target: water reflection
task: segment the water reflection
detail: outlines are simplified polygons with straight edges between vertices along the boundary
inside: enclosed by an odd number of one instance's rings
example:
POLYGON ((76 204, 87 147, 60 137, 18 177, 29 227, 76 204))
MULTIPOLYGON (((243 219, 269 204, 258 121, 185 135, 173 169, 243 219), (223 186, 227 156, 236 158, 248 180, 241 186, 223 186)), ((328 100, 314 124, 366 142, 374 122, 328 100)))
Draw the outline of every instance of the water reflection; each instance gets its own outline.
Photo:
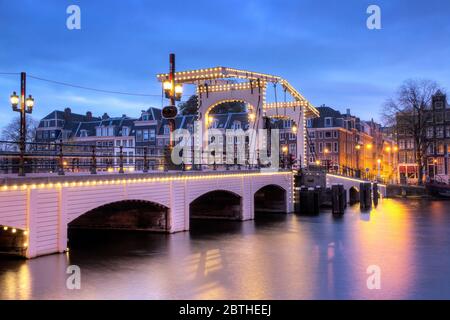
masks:
POLYGON ((192 221, 192 231, 172 235, 140 233, 85 232, 79 237, 71 237, 69 254, 48 256, 28 261, 0 257, 0 299, 115 299, 119 298, 150 299, 325 299, 333 298, 346 299, 450 298, 450 282, 446 275, 450 265, 448 250, 450 243, 450 202, 442 202, 384 200, 369 213, 361 213, 358 205, 350 207, 342 218, 336 218, 326 211, 316 217, 288 215, 259 215, 256 220, 243 223, 230 221, 192 221), (82 290, 66 290, 66 267, 71 264, 80 265, 82 273, 82 290), (367 290, 367 268, 370 264, 381 267, 381 290, 367 290))

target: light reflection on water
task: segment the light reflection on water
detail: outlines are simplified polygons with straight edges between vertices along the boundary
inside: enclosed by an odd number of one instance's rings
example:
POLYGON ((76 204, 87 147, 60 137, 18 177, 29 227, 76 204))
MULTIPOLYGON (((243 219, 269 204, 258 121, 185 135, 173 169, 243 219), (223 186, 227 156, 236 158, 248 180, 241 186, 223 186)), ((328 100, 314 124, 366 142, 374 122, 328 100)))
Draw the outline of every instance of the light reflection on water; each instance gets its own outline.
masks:
POLYGON ((138 233, 117 233, 85 234, 81 243, 73 244, 69 254, 53 255, 27 261, 0 257, 0 299, 189 299, 367 299, 450 298, 450 281, 447 276, 450 265, 450 202, 386 200, 370 213, 361 213, 358 206, 348 208, 344 218, 335 218, 327 211, 316 217, 288 215, 265 215, 249 222, 194 221, 190 232, 171 235, 138 233), (82 271, 81 290, 66 290, 66 267, 71 264, 79 265, 82 271), (368 290, 366 284, 367 277, 366 270, 369 265, 381 266, 381 290, 368 290))

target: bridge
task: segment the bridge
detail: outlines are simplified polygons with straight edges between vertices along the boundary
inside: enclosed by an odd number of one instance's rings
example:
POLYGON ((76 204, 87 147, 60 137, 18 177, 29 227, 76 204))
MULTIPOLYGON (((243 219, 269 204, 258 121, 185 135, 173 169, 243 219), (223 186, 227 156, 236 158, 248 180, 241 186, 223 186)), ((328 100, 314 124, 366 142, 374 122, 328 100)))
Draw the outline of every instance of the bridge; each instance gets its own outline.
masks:
POLYGON ((7 230, 1 230, 22 235, 17 246, 24 256, 31 258, 42 255, 67 251, 67 231, 69 226, 74 227, 132 229, 139 229, 171 233, 189 230, 190 218, 219 218, 241 220, 254 219, 255 207, 272 208, 280 212, 292 212, 292 197, 293 179, 292 172, 285 172, 227 171, 229 172, 178 173, 152 174, 136 174, 72 177, 43 177, 19 179, 23 186, 13 182, 0 188, 0 225, 7 230), (123 213, 128 210, 128 216, 123 213))
MULTIPOLYGON (((28 258, 54 253, 65 252, 68 248, 68 228, 117 229, 142 230, 171 233, 190 230, 190 220, 196 218, 246 220, 254 219, 256 211, 282 212, 287 213, 292 212, 295 200, 294 183, 295 171, 285 165, 281 168, 264 168, 258 163, 233 164, 219 165, 201 162, 197 168, 184 166, 170 170, 158 159, 153 159, 159 168, 149 165, 148 151, 143 147, 134 147, 134 167, 124 170, 123 150, 103 152, 98 145, 76 145, 62 142, 49 145, 32 144, 32 148, 21 147, 20 162, 14 162, 14 153, 1 154, 13 169, 0 176, 0 247, 5 246, 17 253, 28 258), (21 172, 27 172, 27 176, 15 177, 12 172, 22 165, 21 172)), ((252 126, 262 128, 266 118, 291 119, 296 125, 292 133, 296 135, 297 144, 296 155, 302 168, 306 166, 306 119, 317 116, 318 112, 304 97, 285 80, 280 77, 229 68, 218 67, 176 73, 176 83, 195 84, 198 96, 198 121, 203 131, 211 127, 209 113, 222 102, 236 101, 245 102, 248 106, 249 120, 252 126), (285 93, 289 93, 293 100, 267 103, 266 92, 268 83, 282 86, 285 93)), ((343 183, 347 190, 359 187, 359 180, 329 175, 326 183, 343 183)), ((209 137, 197 146, 202 153, 208 149, 209 137)), ((157 80, 164 81, 168 75, 160 74, 157 80)))

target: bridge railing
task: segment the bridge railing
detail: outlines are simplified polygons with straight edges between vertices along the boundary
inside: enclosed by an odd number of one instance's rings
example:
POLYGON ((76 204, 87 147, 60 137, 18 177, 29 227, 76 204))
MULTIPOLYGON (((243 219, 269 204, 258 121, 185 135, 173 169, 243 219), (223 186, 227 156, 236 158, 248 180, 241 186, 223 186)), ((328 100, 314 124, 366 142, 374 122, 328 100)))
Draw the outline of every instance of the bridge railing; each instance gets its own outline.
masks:
POLYGON ((370 181, 374 181, 385 184, 389 182, 389 179, 379 176, 375 174, 358 169, 350 168, 352 167, 333 165, 328 166, 320 165, 313 165, 308 167, 311 170, 316 170, 345 177, 353 178, 363 180, 370 181))
MULTIPOLYGON (((21 172, 28 174, 56 174, 60 175, 73 174, 121 173, 163 171, 208 170, 249 170, 260 169, 261 165, 239 164, 236 159, 234 164, 208 164, 194 165, 186 164, 176 165, 172 164, 167 147, 152 148, 148 146, 134 146, 124 145, 110 141, 74 143, 60 141, 58 142, 26 142, 23 154, 20 150, 20 142, 0 141, 0 174, 17 174, 21 172)), ((292 168, 292 164, 282 161, 280 169, 288 170, 292 168)))

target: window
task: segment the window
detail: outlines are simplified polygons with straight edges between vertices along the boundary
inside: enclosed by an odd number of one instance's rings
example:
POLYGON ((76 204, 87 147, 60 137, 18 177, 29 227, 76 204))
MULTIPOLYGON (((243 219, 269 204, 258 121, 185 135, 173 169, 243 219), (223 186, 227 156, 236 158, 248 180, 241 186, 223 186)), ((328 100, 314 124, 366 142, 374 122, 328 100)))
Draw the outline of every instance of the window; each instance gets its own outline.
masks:
POLYGON ((326 117, 325 120, 325 127, 331 127, 332 125, 332 118, 330 117, 326 117))
POLYGON ((96 130, 96 136, 101 136, 102 134, 101 127, 97 127, 96 130))
POLYGON ((406 148, 409 149, 413 149, 414 147, 414 143, 413 139, 410 139, 406 140, 406 148))
POLYGON ((426 133, 426 137, 429 138, 433 138, 434 136, 434 131, 433 127, 428 127, 426 133))
POLYGON ((87 137, 88 135, 87 136, 87 131, 85 130, 81 130, 80 133, 80 137, 87 137))
POLYGON ((431 143, 428 147, 428 154, 432 155, 435 154, 435 150, 434 143, 431 143))
POLYGON ((142 117, 143 122, 144 121, 148 121, 149 119, 149 115, 147 114, 143 114, 142 117))
POLYGON ((292 124, 292 121, 290 120, 283 120, 283 128, 291 128, 292 124))
POLYGON ((333 136, 334 138, 338 138, 338 131, 333 131, 333 136))
POLYGON ((128 145, 129 147, 133 147, 133 140, 131 139, 128 140, 128 145))
POLYGON ((242 122, 238 121, 235 120, 232 125, 232 129, 236 130, 241 129, 241 123, 242 122))
POLYGON ((122 130, 122 136, 128 136, 129 134, 129 128, 127 127, 123 127, 122 130))
POLYGON ((447 111, 445 114, 445 119, 446 121, 450 121, 450 111, 447 111))
POLYGON ((122 143, 123 146, 126 147, 127 147, 127 140, 123 140, 122 143))
POLYGON ((311 138, 315 138, 315 131, 311 131, 310 133, 309 131, 309 137, 311 138))
POLYGON ((136 130, 136 141, 141 142, 143 141, 143 134, 142 130, 136 130))
POLYGON ((323 132, 321 131, 318 132, 318 136, 321 140, 323 137, 323 132))
POLYGON ((116 147, 120 147, 120 140, 116 140, 116 147))
POLYGON ((436 101, 435 104, 435 109, 443 109, 444 105, 443 101, 436 101))
POLYGON ((400 151, 401 150, 404 150, 406 148, 406 144, 405 142, 407 141, 403 140, 399 140, 398 142, 400 151))
POLYGON ((336 153, 340 152, 339 151, 338 147, 338 143, 336 142, 334 142, 333 147, 333 151, 336 153))
POLYGON ((166 135, 170 134, 170 129, 169 125, 164 125, 164 135, 166 135))
POLYGON ((323 151, 323 143, 321 142, 319 142, 319 153, 322 153, 323 151))
POLYGON ((312 122, 313 124, 312 119, 307 119, 307 126, 308 128, 312 128, 312 122))
POLYGON ((51 131, 50 133, 50 137, 53 138, 57 137, 56 136, 56 135, 55 131, 51 131))
POLYGON ((311 143, 310 145, 310 149, 309 147, 310 150, 310 153, 315 153, 315 143, 311 143))
POLYGON ((440 142, 437 145, 436 152, 437 150, 437 154, 444 154, 445 152, 445 147, 444 143, 440 142))
POLYGON ((149 139, 149 131, 148 129, 144 129, 143 132, 143 141, 148 141, 149 139))
POLYGON ((443 112, 439 112, 435 113, 435 122, 438 123, 443 123, 444 121, 444 116, 443 112))
POLYGON ((445 130, 445 134, 446 138, 450 138, 450 126, 447 126, 445 130))
POLYGON ((332 137, 332 135, 331 131, 326 131, 325 134, 325 138, 328 139, 332 137))
POLYGON ((439 126, 437 127, 436 128, 436 138, 443 138, 444 136, 444 128, 443 126, 439 126))

